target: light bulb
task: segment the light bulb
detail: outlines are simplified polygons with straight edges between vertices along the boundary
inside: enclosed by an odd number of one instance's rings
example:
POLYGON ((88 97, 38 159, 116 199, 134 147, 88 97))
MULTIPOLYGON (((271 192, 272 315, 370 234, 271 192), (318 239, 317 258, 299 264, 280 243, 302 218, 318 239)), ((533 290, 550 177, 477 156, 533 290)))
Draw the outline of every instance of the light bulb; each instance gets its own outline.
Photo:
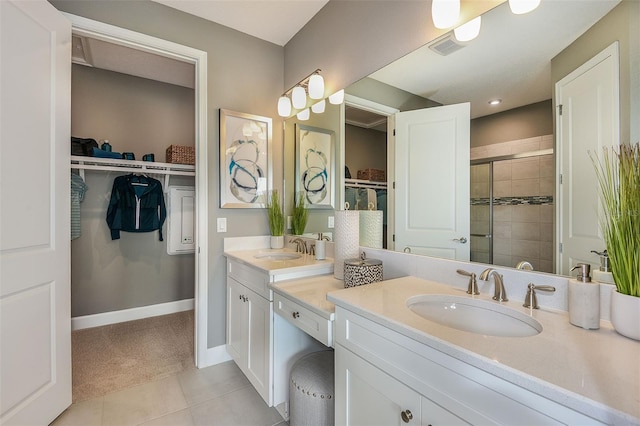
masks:
POLYGON ((435 27, 442 29, 449 28, 455 25, 459 19, 460 13, 460 0, 432 0, 432 17, 435 27))
POLYGON ((318 74, 314 74, 310 77, 308 86, 309 96, 312 99, 322 99, 324 96, 324 81, 322 76, 318 74))
POLYGON ((305 107, 306 105, 306 95, 305 90, 304 88, 300 86, 295 86, 292 92, 292 101, 293 107, 297 109, 301 109, 305 107))
POLYGON ((532 11, 538 7, 540 3, 540 0, 509 0, 509 5, 512 13, 517 14, 525 14, 532 11))
POLYGON ((312 112, 318 114, 323 113, 325 110, 326 102, 324 99, 311 106, 311 108, 312 112))
POLYGON ((288 117, 291 113, 291 108, 292 110, 290 99, 286 96, 281 96, 278 100, 278 112, 279 116, 284 117, 288 117))
POLYGON ((476 38, 479 34, 481 26, 481 16, 479 16, 474 19, 466 23, 461 26, 454 29, 454 33, 455 37, 458 41, 463 42, 470 41, 476 38))
POLYGON ((305 121, 309 119, 310 117, 310 111, 308 108, 301 111, 297 114, 297 118, 301 121, 305 121))
POLYGON ((329 96, 329 102, 332 104, 336 105, 341 104, 344 100, 344 91, 343 89, 329 96))

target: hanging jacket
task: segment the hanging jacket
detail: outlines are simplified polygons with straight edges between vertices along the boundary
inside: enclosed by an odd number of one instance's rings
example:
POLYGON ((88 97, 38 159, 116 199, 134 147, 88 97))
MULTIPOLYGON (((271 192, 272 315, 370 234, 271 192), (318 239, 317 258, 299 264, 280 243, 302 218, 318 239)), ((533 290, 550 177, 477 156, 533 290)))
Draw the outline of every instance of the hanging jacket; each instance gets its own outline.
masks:
POLYGON ((120 231, 135 232, 142 232, 159 231, 159 240, 163 242, 162 227, 166 217, 166 210, 162 186, 158 180, 149 177, 130 174, 114 178, 110 202, 108 207, 106 220, 111 232, 111 240, 120 239, 120 231))

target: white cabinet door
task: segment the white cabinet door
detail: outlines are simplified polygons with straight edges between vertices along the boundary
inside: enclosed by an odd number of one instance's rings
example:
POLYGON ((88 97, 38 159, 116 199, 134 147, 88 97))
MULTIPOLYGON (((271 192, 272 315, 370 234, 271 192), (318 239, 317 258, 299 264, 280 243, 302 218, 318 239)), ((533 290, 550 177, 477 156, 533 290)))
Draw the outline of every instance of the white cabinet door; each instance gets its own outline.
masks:
POLYGON ((243 300, 243 292, 246 288, 231 278, 227 278, 227 350, 238 366, 242 369, 246 363, 246 359, 248 338, 247 334, 248 330, 247 324, 248 310, 248 306, 243 300))
POLYGON ((71 402, 70 252, 70 186, 69 182, 70 134, 71 23, 46 1, 1 1, 0 5, 0 321, 0 425, 50 424, 71 402))
POLYGON ((268 405, 272 406, 272 396, 271 387, 272 369, 271 371, 272 361, 271 354, 273 353, 271 345, 273 341, 271 337, 272 327, 272 303, 251 290, 246 289, 245 294, 245 302, 248 306, 246 322, 248 326, 248 332, 247 363, 245 373, 250 381, 268 405))
POLYGON ((336 386, 335 393, 336 425, 363 426, 387 426, 408 424, 413 425, 421 425, 421 396, 414 391, 341 346, 337 344, 335 352, 336 386))

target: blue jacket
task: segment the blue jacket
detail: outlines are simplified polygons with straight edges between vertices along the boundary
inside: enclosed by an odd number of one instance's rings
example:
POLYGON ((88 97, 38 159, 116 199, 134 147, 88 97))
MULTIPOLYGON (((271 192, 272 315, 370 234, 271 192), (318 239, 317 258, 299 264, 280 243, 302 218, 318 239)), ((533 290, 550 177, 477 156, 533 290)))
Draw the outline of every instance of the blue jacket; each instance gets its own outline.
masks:
POLYGON ((158 180, 149 177, 130 174, 114 178, 110 202, 108 208, 106 220, 111 232, 111 240, 120 239, 120 231, 135 232, 142 232, 159 231, 159 240, 163 242, 162 227, 166 217, 166 210, 162 185, 158 180))

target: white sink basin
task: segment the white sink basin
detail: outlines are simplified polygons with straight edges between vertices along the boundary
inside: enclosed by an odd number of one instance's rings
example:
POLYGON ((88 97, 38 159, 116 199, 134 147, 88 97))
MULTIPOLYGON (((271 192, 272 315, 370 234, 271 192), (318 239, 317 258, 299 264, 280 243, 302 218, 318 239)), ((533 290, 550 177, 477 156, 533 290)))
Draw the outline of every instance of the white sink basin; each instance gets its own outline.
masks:
POLYGON ((254 255, 255 258, 259 259, 276 261, 279 260, 293 260, 301 258, 301 254, 297 253, 285 252, 277 252, 273 253, 262 253, 254 255))
POLYGON ((479 334, 506 337, 524 337, 538 335, 542 330, 542 325, 535 319, 525 314, 501 305, 496 302, 492 302, 464 297, 448 295, 432 294, 434 295, 420 295, 409 298, 406 303, 408 308, 421 317, 439 324, 460 330, 479 334))

